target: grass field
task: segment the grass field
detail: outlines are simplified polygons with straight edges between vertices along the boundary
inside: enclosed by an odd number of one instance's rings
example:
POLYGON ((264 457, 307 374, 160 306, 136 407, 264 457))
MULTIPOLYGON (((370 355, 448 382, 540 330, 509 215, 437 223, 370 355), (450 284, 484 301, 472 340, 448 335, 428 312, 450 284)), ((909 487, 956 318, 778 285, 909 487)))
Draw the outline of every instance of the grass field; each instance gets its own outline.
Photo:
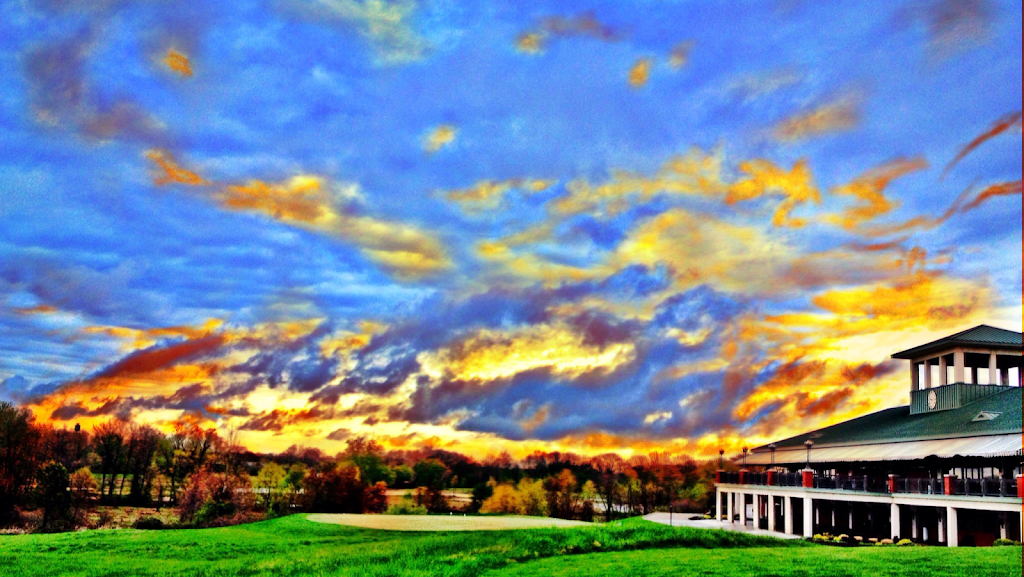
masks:
POLYGON ((516 516, 465 516, 461 515, 445 516, 410 515, 367 515, 345 514, 310 514, 307 518, 311 521, 322 523, 330 523, 372 529, 399 531, 484 531, 520 529, 577 527, 591 525, 585 522, 551 518, 516 516))
POLYGON ((469 532, 396 532, 311 522, 299 515, 269 521, 220 529, 150 531, 112 530, 50 535, 0 536, 0 573, 5 577, 39 576, 240 575, 476 576, 481 575, 579 575, 789 575, 812 576, 863 575, 996 576, 1021 574, 1021 548, 1008 547, 981 549, 917 548, 873 548, 843 549, 727 532, 667 527, 637 519, 614 524, 570 528, 469 532))

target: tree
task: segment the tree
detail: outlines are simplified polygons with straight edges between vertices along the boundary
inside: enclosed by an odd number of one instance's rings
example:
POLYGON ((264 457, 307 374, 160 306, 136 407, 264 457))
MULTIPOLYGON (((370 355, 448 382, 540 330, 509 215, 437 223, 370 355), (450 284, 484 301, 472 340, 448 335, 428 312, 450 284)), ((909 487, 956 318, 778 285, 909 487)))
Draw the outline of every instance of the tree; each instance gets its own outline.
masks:
POLYGON ((91 471, 88 467, 82 467, 70 475, 69 482, 74 510, 73 515, 77 520, 83 506, 87 504, 91 498, 91 493, 96 490, 97 486, 95 479, 91 471))
POLYGON ((479 510, 481 513, 510 514, 517 514, 521 513, 523 508, 519 493, 514 486, 506 484, 501 484, 494 488, 491 495, 483 501, 479 510))
POLYGON ((0 401, 0 524, 5 523, 13 518, 16 504, 20 501, 36 473, 36 462, 37 446, 40 436, 38 428, 34 425, 32 412, 27 409, 15 407, 12 403, 0 401))
POLYGON ((435 459, 424 459, 417 462, 413 467, 415 482, 418 486, 416 493, 419 505, 426 506, 429 511, 434 512, 444 511, 447 507, 447 502, 444 498, 442 491, 448 470, 445 464, 435 459))
POLYGON ((271 510, 276 501, 280 491, 284 485, 287 473, 283 467, 272 461, 265 464, 261 469, 255 479, 254 484, 259 494, 259 498, 262 505, 266 510, 271 510))
POLYGON ((118 473, 122 470, 124 458, 124 447, 125 425, 122 421, 112 420, 96 425, 93 430, 93 449, 100 460, 100 470, 101 478, 99 488, 102 496, 106 487, 106 495, 113 496, 114 482, 118 473))
POLYGON ((470 512, 477 512, 481 510, 483 503, 493 496, 494 492, 494 487, 488 483, 479 483, 473 487, 472 494, 472 498, 470 506, 470 512))
POLYGON ((524 477, 517 485, 521 506, 520 513, 524 515, 539 516, 548 516, 548 511, 546 497, 543 486, 543 482, 540 479, 535 481, 524 477))
POLYGON ((69 489, 70 481, 67 469, 61 464, 54 461, 49 461, 38 471, 36 490, 38 503, 43 507, 43 517, 41 525, 43 530, 64 530, 73 527, 72 506, 72 496, 69 489))
POLYGON ((316 471, 307 475, 303 482, 304 489, 303 500, 306 509, 310 511, 334 513, 364 513, 364 493, 366 488, 359 478, 359 470, 355 466, 343 464, 327 471, 316 471))

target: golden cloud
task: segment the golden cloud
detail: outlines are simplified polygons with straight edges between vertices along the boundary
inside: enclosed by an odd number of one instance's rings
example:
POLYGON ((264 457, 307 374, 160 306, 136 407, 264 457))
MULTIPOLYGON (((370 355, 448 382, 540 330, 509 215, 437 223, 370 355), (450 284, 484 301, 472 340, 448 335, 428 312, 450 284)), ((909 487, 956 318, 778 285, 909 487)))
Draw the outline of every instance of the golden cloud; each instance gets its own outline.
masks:
POLYGON ((630 85, 635 88, 641 88, 648 82, 652 65, 651 59, 647 58, 641 58, 636 61, 630 69, 627 78, 630 85))
POLYGON ((546 369, 559 376, 574 378, 593 371, 610 372, 635 360, 636 350, 632 343, 607 343, 602 346, 588 341, 585 336, 567 326, 559 324, 546 324, 504 331, 500 330, 482 329, 457 343, 437 352, 425 355, 422 360, 426 372, 439 375, 448 373, 457 379, 472 381, 491 381, 505 379, 527 371, 546 369))
POLYGON ((728 204, 757 198, 768 195, 781 195, 784 199, 779 205, 772 219, 772 225, 777 226, 801 227, 806 223, 804 219, 793 218, 789 215, 799 205, 811 201, 820 203, 820 194, 815 184, 805 160, 798 161, 789 172, 766 160, 756 159, 741 163, 738 170, 749 175, 745 179, 737 181, 731 185, 725 199, 728 204))
POLYGON ((433 153, 452 144, 456 138, 457 132, 456 126, 448 125, 439 125, 430 131, 424 140, 423 147, 429 153, 433 153))
POLYGON ((443 193, 446 199, 457 204, 466 212, 473 213, 488 210, 496 210, 500 205, 502 200, 507 192, 513 189, 519 189, 528 194, 532 194, 546 190, 555 183, 551 180, 529 179, 517 179, 499 181, 485 180, 476 183, 471 187, 465 189, 453 190, 443 193))

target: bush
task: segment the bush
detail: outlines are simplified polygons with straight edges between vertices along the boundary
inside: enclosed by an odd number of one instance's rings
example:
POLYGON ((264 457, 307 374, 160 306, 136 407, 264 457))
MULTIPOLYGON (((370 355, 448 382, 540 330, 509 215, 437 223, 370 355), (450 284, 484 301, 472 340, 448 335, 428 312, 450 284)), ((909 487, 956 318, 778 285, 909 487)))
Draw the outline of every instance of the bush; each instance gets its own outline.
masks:
POLYGON ((207 526, 214 525, 216 520, 233 516, 236 511, 235 505, 230 501, 220 501, 208 500, 203 503, 193 517, 193 522, 198 526, 207 526))
POLYGON ((993 546, 1015 546, 1019 547, 1023 545, 1021 542, 1008 539, 998 539, 993 542, 993 546))
POLYGON ((400 503, 389 506, 385 513, 389 515, 426 515, 428 512, 426 507, 414 504, 411 499, 407 500, 403 499, 400 503))
POLYGON ((904 547, 909 546, 914 546, 915 544, 912 540, 908 539, 901 539, 895 544, 898 546, 904 547))
POLYGON ((137 519, 131 524, 131 528, 142 530, 155 530, 162 529, 164 525, 163 521, 158 518, 150 516, 142 517, 137 519))

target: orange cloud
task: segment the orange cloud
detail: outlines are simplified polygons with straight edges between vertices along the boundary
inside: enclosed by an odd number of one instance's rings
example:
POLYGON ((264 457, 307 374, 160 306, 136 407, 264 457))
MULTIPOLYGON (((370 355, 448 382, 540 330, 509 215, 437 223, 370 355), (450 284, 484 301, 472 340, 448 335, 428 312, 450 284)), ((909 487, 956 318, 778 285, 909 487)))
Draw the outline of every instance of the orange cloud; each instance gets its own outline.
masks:
POLYGON ((1022 194, 1022 180, 1017 181, 1002 183, 990 186, 984 189, 973 199, 961 208, 961 212, 966 212, 976 208, 989 199, 1000 196, 1018 195, 1022 194))
POLYGON ((209 184, 206 180, 196 173, 190 170, 183 168, 173 157, 170 152, 160 149, 152 149, 145 152, 144 156, 156 164, 161 171, 158 175, 154 176, 154 183, 157 185, 172 184, 182 184, 190 186, 203 186, 209 184))
POLYGON ((645 85, 649 79, 652 62, 649 58, 641 58, 636 61, 629 71, 628 76, 628 81, 631 86, 635 88, 639 88, 645 85))
POLYGON ((922 157, 911 159, 896 159, 862 174, 847 184, 832 188, 830 192, 837 195, 849 195, 863 201, 864 203, 850 208, 840 215, 827 218, 848 230, 853 229, 863 222, 890 212, 896 206, 884 196, 883 192, 892 180, 913 172, 927 168, 928 164, 922 157))
POLYGON ((59 309, 50 305, 41 304, 31 307, 24 307, 11 309, 17 314, 24 315, 52 314, 58 312, 59 309))
POLYGON ((183 77, 192 77, 193 73, 189 59, 186 55, 172 48, 170 48, 164 57, 163 62, 169 69, 183 77))
POLYGON ((783 199, 773 216, 772 224, 776 226, 802 227, 805 223, 803 219, 791 218, 790 214, 796 206, 811 201, 820 203, 820 193, 815 185, 805 160, 798 161, 789 172, 766 160, 757 159, 744 162, 739 165, 739 170, 750 176, 746 179, 735 182, 729 189, 725 199, 727 203, 731 204, 768 195, 782 195, 783 199))
POLYGON ((824 134, 843 131, 851 129, 859 123, 859 107, 856 101, 850 98, 846 98, 824 104, 786 119, 777 124, 773 129, 773 133, 776 139, 785 142, 790 142, 802 140, 824 134))
POLYGON ((1005 132, 1014 128, 1020 129, 1022 120, 1022 111, 1009 114, 998 120, 987 130, 979 135, 962 148, 958 153, 946 166, 943 171, 942 177, 965 157, 987 141, 1005 132))

